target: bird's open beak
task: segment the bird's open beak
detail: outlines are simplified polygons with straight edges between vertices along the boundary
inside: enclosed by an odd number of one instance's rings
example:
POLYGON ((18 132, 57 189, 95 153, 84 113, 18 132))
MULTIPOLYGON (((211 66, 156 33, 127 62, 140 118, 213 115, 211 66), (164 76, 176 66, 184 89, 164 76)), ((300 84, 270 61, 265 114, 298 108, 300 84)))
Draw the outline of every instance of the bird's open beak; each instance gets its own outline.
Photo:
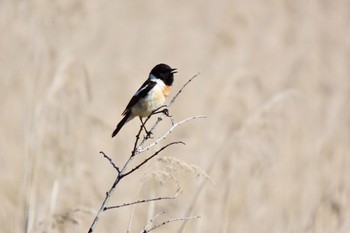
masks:
POLYGON ((177 73, 177 69, 175 68, 174 68, 170 70, 172 74, 177 73))

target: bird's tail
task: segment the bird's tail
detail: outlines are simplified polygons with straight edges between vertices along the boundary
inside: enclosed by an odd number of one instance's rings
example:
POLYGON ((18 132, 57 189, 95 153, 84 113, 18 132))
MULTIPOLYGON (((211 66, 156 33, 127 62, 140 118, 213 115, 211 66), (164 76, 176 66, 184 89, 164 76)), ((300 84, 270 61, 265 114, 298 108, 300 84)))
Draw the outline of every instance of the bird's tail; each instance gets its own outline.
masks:
POLYGON ((112 138, 118 133, 125 123, 129 121, 130 119, 131 121, 130 115, 131 117, 131 111, 127 112, 123 118, 118 124, 116 128, 113 132, 112 134, 112 138))

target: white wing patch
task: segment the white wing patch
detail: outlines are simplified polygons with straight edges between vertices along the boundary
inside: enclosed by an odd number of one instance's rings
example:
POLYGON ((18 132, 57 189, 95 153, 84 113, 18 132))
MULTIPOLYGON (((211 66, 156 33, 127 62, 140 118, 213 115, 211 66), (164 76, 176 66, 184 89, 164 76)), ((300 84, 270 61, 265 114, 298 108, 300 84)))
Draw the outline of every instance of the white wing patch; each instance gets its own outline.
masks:
POLYGON ((157 82, 158 78, 155 78, 157 77, 152 74, 149 75, 149 80, 152 81, 157 82))
MULTIPOLYGON (((157 83, 155 87, 153 88, 157 88, 156 86, 158 85, 158 89, 159 88, 164 88, 165 85, 163 81, 152 74, 151 73, 148 79, 149 80, 153 82, 156 82, 157 83)), ((141 92, 148 87, 149 84, 150 86, 149 82, 148 84, 138 90, 134 95, 135 96, 139 95, 140 93, 141 92)))
POLYGON ((134 95, 135 96, 139 95, 140 93, 141 92, 148 87, 149 83, 148 84, 138 90, 134 95))

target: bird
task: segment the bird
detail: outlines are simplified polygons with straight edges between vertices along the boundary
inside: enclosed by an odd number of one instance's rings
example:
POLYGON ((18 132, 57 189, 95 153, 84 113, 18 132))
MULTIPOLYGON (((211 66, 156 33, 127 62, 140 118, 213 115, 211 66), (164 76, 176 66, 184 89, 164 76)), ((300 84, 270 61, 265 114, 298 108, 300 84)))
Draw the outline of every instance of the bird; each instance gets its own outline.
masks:
MULTIPOLYGON (((155 66, 151 71, 147 79, 130 100, 122 114, 123 118, 117 125, 115 129, 112 134, 112 138, 118 134, 118 133, 124 125, 135 117, 138 116, 142 124, 143 124, 142 118, 150 116, 154 111, 160 108, 164 104, 166 99, 169 95, 174 81, 174 74, 178 72, 176 68, 172 68, 166 64, 162 63, 155 66)), ((148 135, 149 132, 146 131, 148 135)))

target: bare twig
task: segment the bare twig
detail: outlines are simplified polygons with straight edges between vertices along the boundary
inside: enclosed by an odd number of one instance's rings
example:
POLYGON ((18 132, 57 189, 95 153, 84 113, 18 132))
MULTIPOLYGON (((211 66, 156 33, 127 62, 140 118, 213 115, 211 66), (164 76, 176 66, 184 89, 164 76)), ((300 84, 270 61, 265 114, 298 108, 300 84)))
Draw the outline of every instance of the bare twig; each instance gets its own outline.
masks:
POLYGON ((149 199, 141 200, 129 203, 125 203, 120 205, 115 206, 105 207, 104 211, 105 210, 107 210, 111 209, 124 207, 137 204, 145 203, 155 201, 163 200, 176 199, 177 196, 179 192, 179 188, 173 197, 160 197, 149 199))
MULTIPOLYGON (((149 220, 150 224, 152 223, 158 218, 166 213, 167 212, 163 211, 159 213, 154 216, 149 220)), ((149 225, 148 223, 144 228, 144 231, 149 225)))
POLYGON ((188 84, 195 78, 201 74, 199 73, 198 73, 194 75, 180 88, 180 89, 170 102, 168 106, 170 107, 175 101, 179 95, 188 84))
POLYGON ((173 124, 173 126, 164 134, 155 141, 148 146, 144 148, 141 148, 140 145, 136 151, 136 154, 141 153, 148 150, 159 143, 160 141, 165 139, 175 128, 184 123, 191 120, 196 119, 202 119, 207 117, 205 116, 194 116, 187 118, 183 120, 173 124))
POLYGON ((192 219, 197 219, 201 217, 202 216, 193 216, 189 217, 186 217, 170 219, 163 222, 159 224, 155 225, 151 228, 147 230, 146 227, 140 232, 142 233, 147 233, 152 231, 156 229, 169 223, 175 222, 178 221, 186 221, 192 219))
MULTIPOLYGON (((140 128, 136 136, 136 138, 133 149, 131 153, 131 157, 133 157, 135 155, 138 142, 140 138, 140 136, 142 132, 142 130, 146 129, 145 128, 146 121, 147 122, 150 118, 150 117, 149 115, 143 123, 142 121, 142 125, 141 123, 140 128)), ((148 139, 143 139, 146 140, 148 139)))
POLYGON ((159 213, 154 216, 149 220, 149 224, 145 225, 142 232, 146 231, 147 228, 150 227, 150 226, 156 219, 162 215, 163 215, 167 212, 163 211, 159 213))
POLYGON ((132 169, 128 172, 127 171, 124 175, 123 173, 123 177, 128 175, 135 171, 135 170, 139 169, 139 168, 150 160, 157 155, 162 151, 168 147, 175 144, 181 144, 185 145, 185 143, 181 141, 176 141, 178 142, 173 142, 168 144, 157 151, 152 155, 150 156, 138 165, 132 169))
POLYGON ((120 173, 120 170, 119 169, 108 155, 107 155, 102 151, 100 151, 100 155, 101 153, 110 163, 113 167, 113 168, 117 170, 118 173, 120 173))

